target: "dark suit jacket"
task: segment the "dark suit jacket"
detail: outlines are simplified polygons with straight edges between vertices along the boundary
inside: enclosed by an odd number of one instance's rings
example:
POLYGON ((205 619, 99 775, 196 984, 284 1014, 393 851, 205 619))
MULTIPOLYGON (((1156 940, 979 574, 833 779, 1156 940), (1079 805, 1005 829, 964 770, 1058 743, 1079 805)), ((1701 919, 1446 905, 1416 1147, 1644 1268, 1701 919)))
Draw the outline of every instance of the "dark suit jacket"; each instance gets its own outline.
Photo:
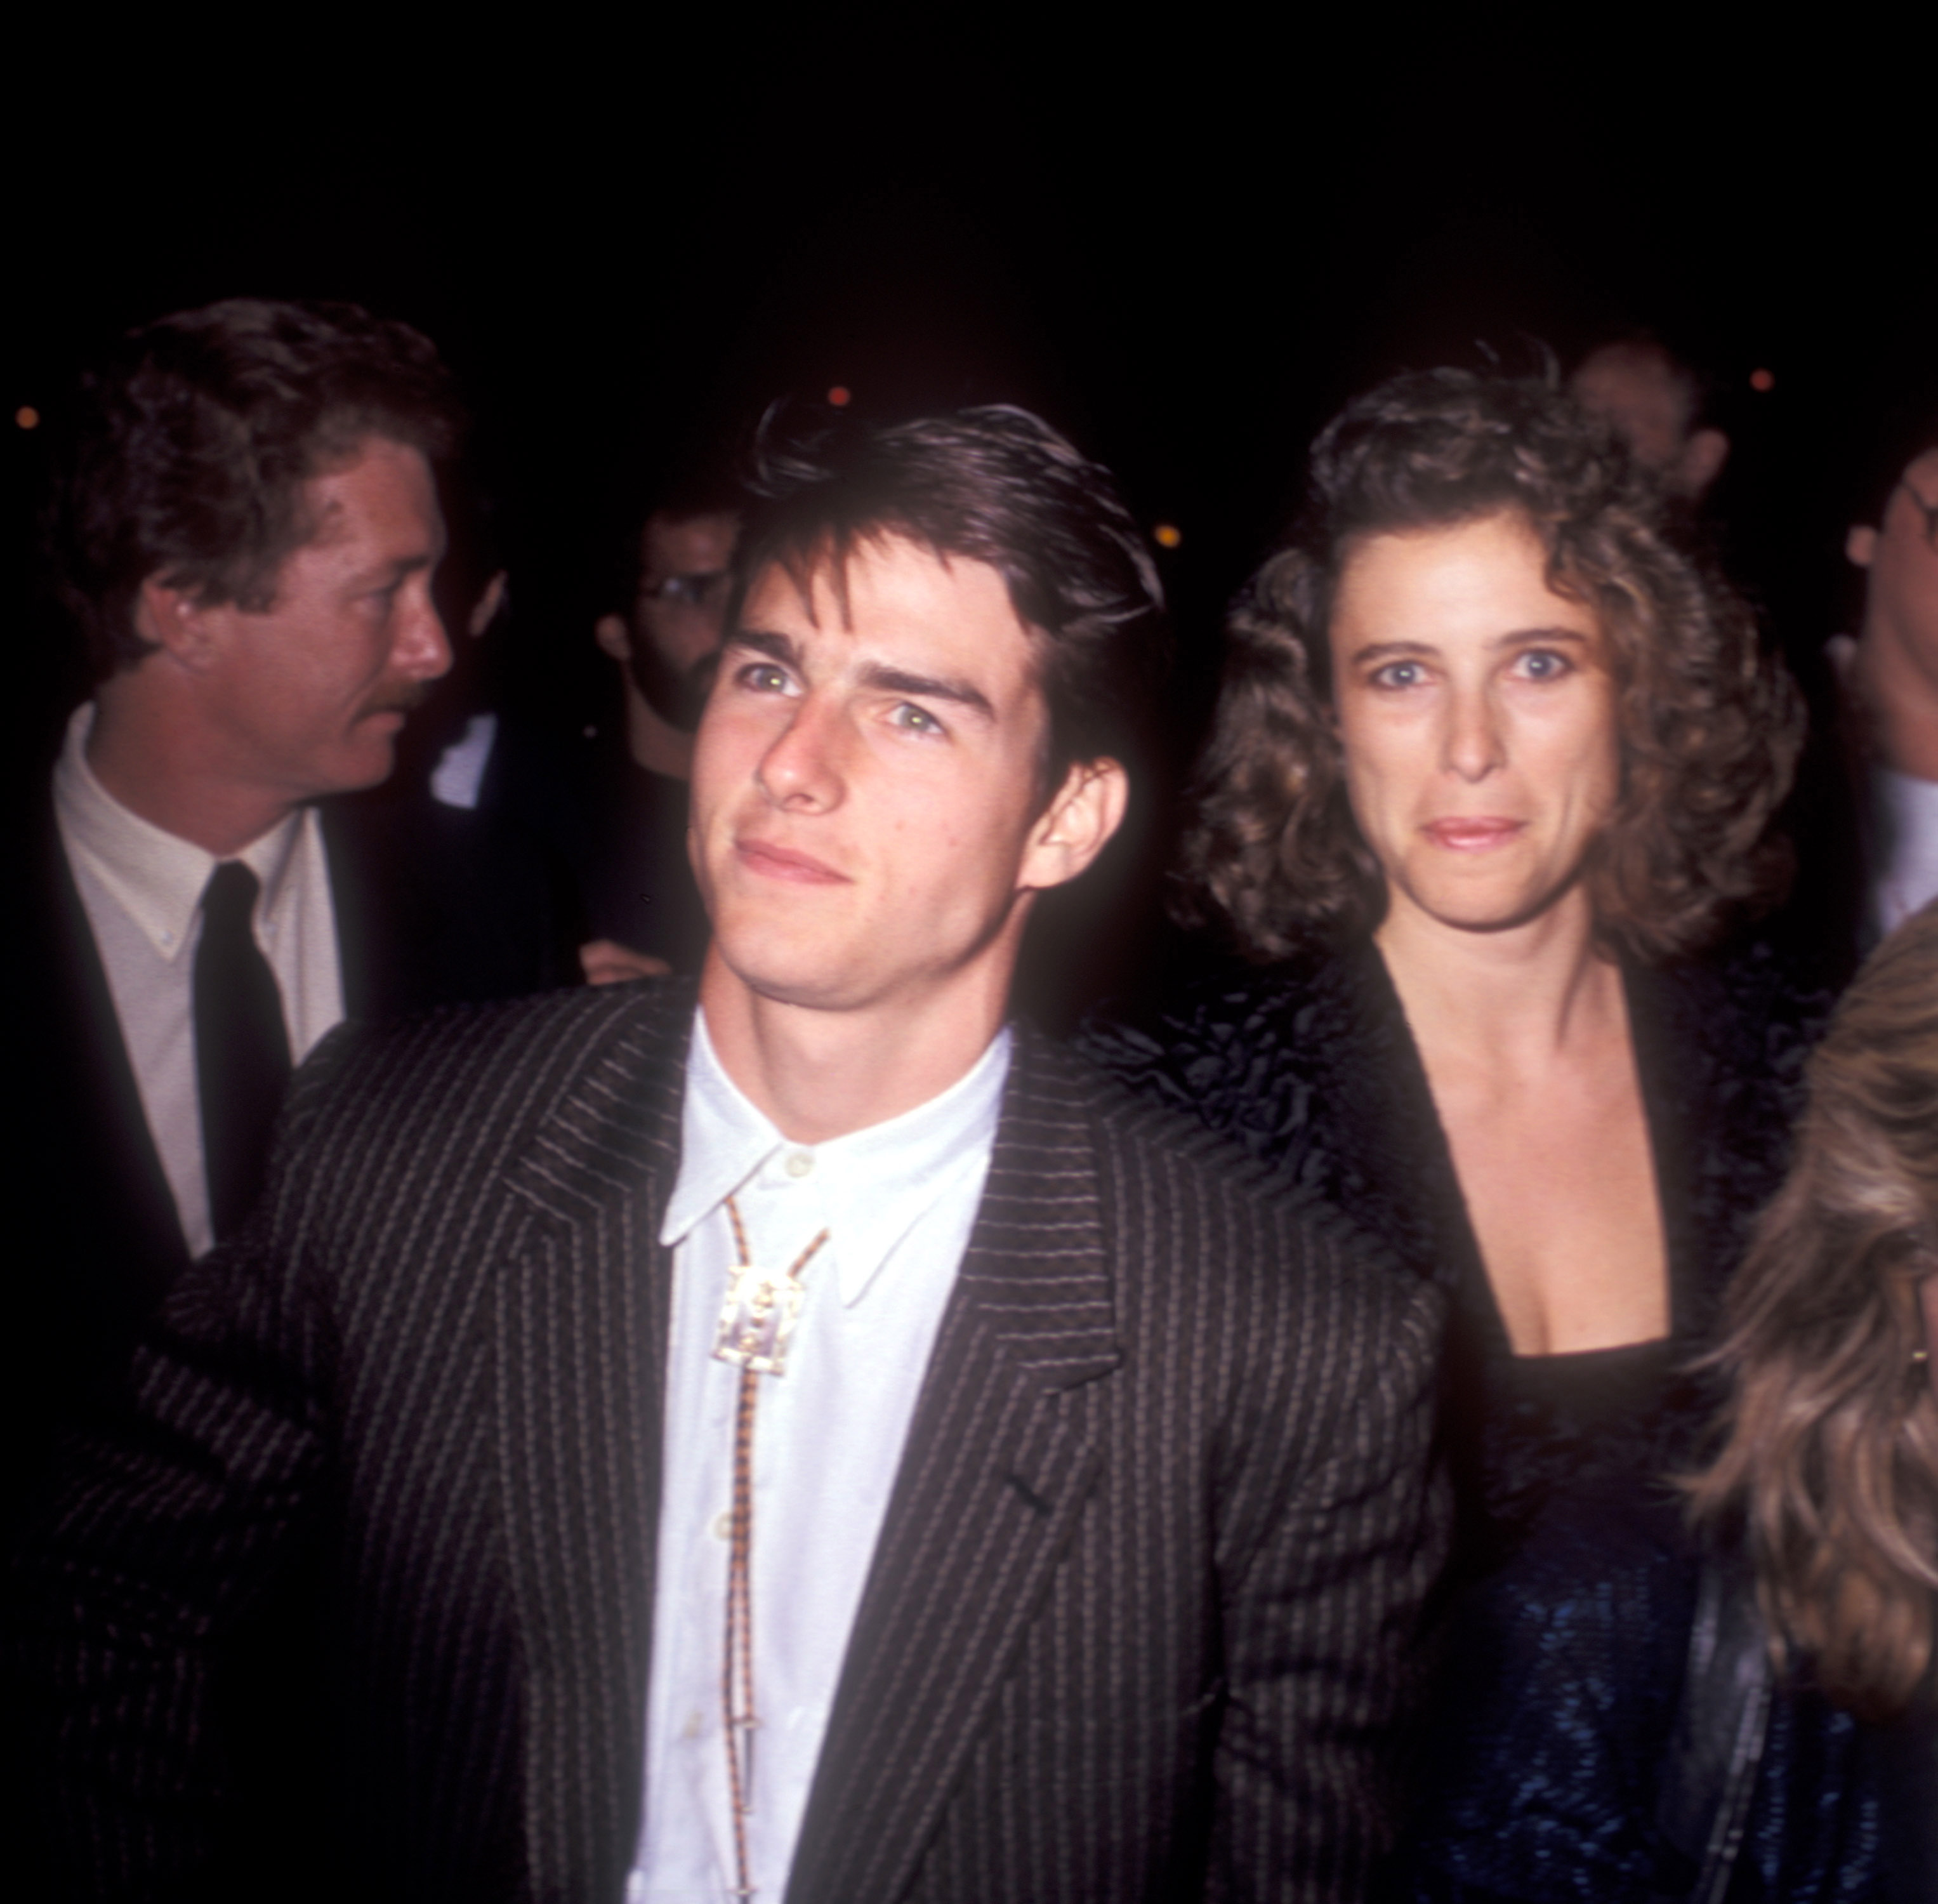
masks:
MULTIPOLYGON (((91 929, 56 831, 44 774, 13 849, 14 890, 26 898, 18 929, 6 935, 0 1002, 19 1103, 32 1106, 0 1153, 5 1158, 16 1245, 8 1273, 10 1330, 0 1360, 0 1528, 11 1522, 17 1498, 39 1472, 52 1434, 82 1398, 119 1379, 139 1328, 188 1262, 186 1244, 142 1106, 91 929)), ((465 814, 375 794, 327 802, 323 812, 347 1013, 354 1018, 385 1018, 447 1002, 510 996, 566 978, 547 935, 550 915, 536 874, 465 814)))
MULTIPOLYGON (((303 1073, 284 1128, 269 1194, 245 1236, 183 1277, 138 1362, 139 1417, 90 1446, 53 1522, 17 1570, 14 1626, 47 1743, 33 1763, 101 1895, 195 1893, 221 1783, 208 1661, 306 1536, 330 1556, 335 1683, 349 1742, 324 1843, 360 1896, 617 1899, 639 1829, 670 1264, 656 1231, 676 1175, 690 990, 647 984, 570 993, 336 1039, 303 1073)), ((1383 1827, 1381 1755, 1415 1616, 1442 1550, 1447 1504, 1427 1468, 1440 1301, 1326 1217, 1263 1191, 1229 1151, 1027 1033, 1019 1036, 985 1198, 935 1347, 848 1653, 788 1893, 793 1901, 1356 1896, 1383 1827)))

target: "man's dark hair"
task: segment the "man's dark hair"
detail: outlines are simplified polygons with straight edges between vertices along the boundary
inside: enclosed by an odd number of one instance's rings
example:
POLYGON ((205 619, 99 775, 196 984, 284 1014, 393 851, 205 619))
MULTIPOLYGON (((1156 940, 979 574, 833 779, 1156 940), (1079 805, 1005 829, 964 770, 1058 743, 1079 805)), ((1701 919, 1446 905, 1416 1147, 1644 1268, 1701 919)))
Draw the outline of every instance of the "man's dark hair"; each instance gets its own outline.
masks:
POLYGON ((282 561, 315 531, 302 506, 305 483, 351 459, 366 439, 381 436, 419 450, 435 464, 454 452, 463 421, 452 382, 430 342, 406 324, 373 317, 354 304, 234 299, 162 318, 131 333, 114 358, 87 379, 72 463, 56 500, 53 537, 63 596, 80 624, 98 678, 137 663, 150 649, 135 631, 132 610, 142 582, 156 576, 208 603, 269 608, 282 561))
POLYGON ((815 573, 831 565, 838 583, 858 543, 900 536, 941 556, 984 562, 1004 577, 1012 607, 1034 645, 1050 723, 1043 793, 1053 794, 1072 764, 1113 757, 1131 766, 1145 757, 1170 649, 1162 587, 1149 549, 1109 474, 1033 414, 1012 406, 988 406, 892 425, 844 421, 810 433, 791 433, 772 412, 756 436, 749 485, 756 500, 736 559, 740 588, 731 612, 737 617, 747 582, 778 563, 805 589, 815 573))
POLYGON ((1787 861, 1766 828, 1788 785, 1801 736, 1801 702, 1787 674, 1762 649, 1753 619, 1738 596, 1669 533, 1663 501, 1608 430, 1547 382, 1442 370, 1402 375, 1346 406, 1314 445, 1305 507, 1287 545, 1265 562, 1234 604, 1215 728, 1196 776, 1177 911, 1188 923, 1221 925, 1250 957, 1273 960, 1326 930, 1369 929, 1384 909, 1384 879, 1352 814, 1333 701, 1329 631, 1338 582, 1352 551, 1371 537, 1447 528, 1508 515, 1524 521, 1545 550, 1548 585, 1596 613, 1616 692, 1620 792, 1586 874, 1603 938, 1651 960, 1693 948, 1716 935, 1734 905, 1769 896, 1787 861))

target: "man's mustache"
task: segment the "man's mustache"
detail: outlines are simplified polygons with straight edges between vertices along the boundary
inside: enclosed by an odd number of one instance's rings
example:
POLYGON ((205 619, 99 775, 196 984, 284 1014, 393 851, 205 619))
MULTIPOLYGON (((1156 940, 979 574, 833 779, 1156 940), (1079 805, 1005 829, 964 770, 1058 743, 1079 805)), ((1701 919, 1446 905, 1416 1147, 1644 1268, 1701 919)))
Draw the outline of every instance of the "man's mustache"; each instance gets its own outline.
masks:
POLYGON ((427 682, 409 682, 381 689, 373 695, 362 710, 365 716, 391 712, 406 714, 424 704, 430 692, 431 684, 427 682))

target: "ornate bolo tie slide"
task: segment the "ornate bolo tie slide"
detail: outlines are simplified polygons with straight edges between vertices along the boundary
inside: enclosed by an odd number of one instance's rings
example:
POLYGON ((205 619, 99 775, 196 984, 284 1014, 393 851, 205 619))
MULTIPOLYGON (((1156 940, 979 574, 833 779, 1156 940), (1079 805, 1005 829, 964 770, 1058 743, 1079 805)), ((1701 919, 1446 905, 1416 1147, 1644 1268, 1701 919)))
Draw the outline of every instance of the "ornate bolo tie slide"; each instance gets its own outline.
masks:
POLYGON ((715 1358, 756 1373, 779 1375, 785 1372, 787 1352, 800 1317, 806 1291, 799 1273, 827 1239, 826 1229, 816 1236, 787 1270, 777 1273, 756 1267, 751 1261, 737 1206, 731 1197, 727 1206, 733 1224, 739 1262, 730 1272, 727 1294, 720 1313, 712 1352, 715 1358))

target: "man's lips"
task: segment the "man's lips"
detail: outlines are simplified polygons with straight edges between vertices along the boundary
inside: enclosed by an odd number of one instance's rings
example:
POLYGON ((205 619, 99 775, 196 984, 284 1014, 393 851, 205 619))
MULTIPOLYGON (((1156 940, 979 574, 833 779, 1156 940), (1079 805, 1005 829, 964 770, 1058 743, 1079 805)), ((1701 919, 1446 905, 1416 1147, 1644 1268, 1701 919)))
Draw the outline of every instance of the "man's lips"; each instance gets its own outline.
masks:
POLYGON ((1481 851, 1505 844, 1523 832, 1526 822, 1504 817, 1447 817, 1426 823, 1422 829, 1436 845, 1455 851, 1481 851))
POLYGON ((810 856, 758 840, 740 839, 735 842, 735 850, 742 863, 753 872, 783 881, 813 884, 843 884, 852 883, 847 876, 810 856))

